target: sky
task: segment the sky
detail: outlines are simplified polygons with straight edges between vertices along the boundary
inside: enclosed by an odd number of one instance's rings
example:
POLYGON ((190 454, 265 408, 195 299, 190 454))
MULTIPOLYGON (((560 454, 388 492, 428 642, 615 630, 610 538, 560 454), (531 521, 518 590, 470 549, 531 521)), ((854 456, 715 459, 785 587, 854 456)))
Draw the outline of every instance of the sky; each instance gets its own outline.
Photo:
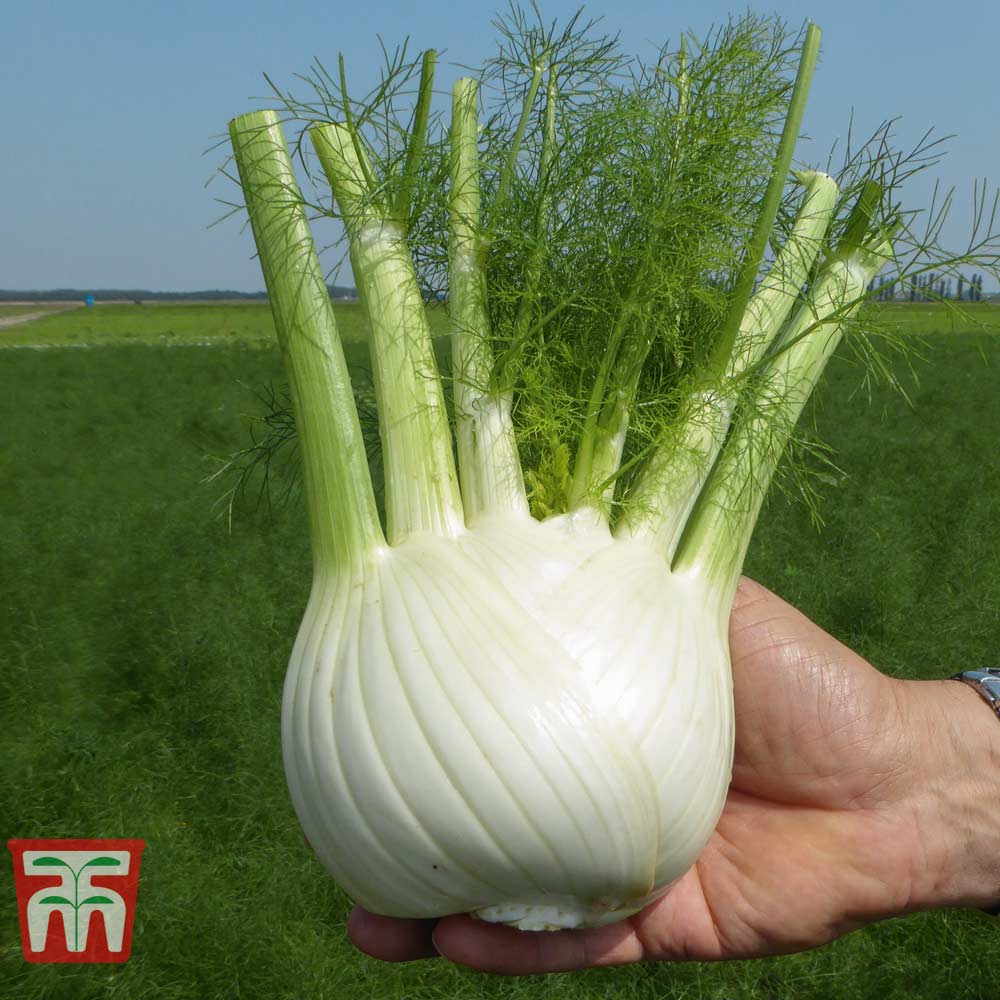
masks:
MULTIPOLYGON (((287 85, 317 57, 329 63, 344 51, 351 85, 363 91, 375 80, 380 57, 377 35, 392 45, 408 36, 415 49, 444 49, 436 83, 444 90, 462 73, 453 64, 476 65, 493 51, 491 19, 506 1, 480 5, 449 0, 332 2, 199 0, 3 1, 0 85, 0 289, 129 288, 188 291, 212 288, 253 291, 263 287, 249 232, 234 218, 212 226, 238 192, 216 173, 225 151, 216 147, 232 117, 263 105, 264 73, 287 85)), ((749 10, 780 16, 797 28, 809 17, 823 29, 823 46, 797 155, 806 165, 823 165, 833 142, 843 143, 852 120, 855 135, 869 134, 886 118, 900 118, 895 130, 900 145, 911 146, 931 127, 949 140, 949 156, 934 173, 944 186, 956 188, 956 204, 945 235, 955 244, 967 236, 976 179, 1000 182, 1000 132, 991 95, 996 93, 995 44, 1000 35, 1000 3, 958 1, 944 5, 916 0, 901 6, 858 0, 818 3, 750 3, 749 10)), ((650 58, 662 43, 689 29, 697 34, 745 7, 706 0, 596 0, 584 7, 632 53, 650 58)), ((575 0, 542 0, 545 19, 566 17, 581 5, 575 0)), ((932 185, 928 177, 907 192, 908 208, 927 203, 932 185)))

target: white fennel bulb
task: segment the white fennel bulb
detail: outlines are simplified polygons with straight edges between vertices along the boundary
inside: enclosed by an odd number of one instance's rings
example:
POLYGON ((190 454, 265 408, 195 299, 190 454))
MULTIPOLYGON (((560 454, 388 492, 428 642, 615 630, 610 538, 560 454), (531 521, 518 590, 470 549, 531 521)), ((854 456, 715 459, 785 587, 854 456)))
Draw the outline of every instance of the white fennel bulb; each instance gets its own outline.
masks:
POLYGON ((638 910, 691 866, 716 824, 730 778, 733 721, 725 611, 697 576, 671 573, 664 559, 645 541, 613 540, 606 527, 566 516, 539 523, 525 514, 488 518, 454 538, 422 534, 373 552, 358 569, 318 575, 286 677, 282 742, 290 790, 306 836, 339 883, 364 907, 381 914, 424 917, 468 911, 530 929, 592 925, 618 920, 638 910))
POLYGON ((284 685, 283 751, 292 801, 312 848, 346 891, 369 911, 402 918, 468 912, 525 929, 588 927, 622 919, 655 899, 690 868, 710 837, 724 805, 733 760, 734 722, 726 623, 744 555, 765 491, 796 419, 873 277, 892 257, 893 208, 877 162, 844 190, 824 172, 789 172, 820 37, 813 25, 803 35, 794 87, 786 79, 789 48, 750 17, 688 54, 685 46, 650 70, 625 73, 612 45, 516 24, 522 55, 502 55, 484 79, 507 90, 506 105, 480 125, 478 80, 457 81, 449 127, 436 131, 430 111, 434 56, 390 66, 386 84, 363 111, 340 90, 303 109, 341 108, 343 123, 312 121, 307 133, 333 193, 367 322, 383 464, 384 512, 379 509, 342 345, 277 113, 256 111, 231 122, 233 149, 290 383, 313 543, 314 583, 284 685), (441 378, 420 282, 445 272, 451 358, 441 378), (411 116, 394 105, 418 72, 417 102, 411 116), (767 242, 779 248, 761 278, 767 242))

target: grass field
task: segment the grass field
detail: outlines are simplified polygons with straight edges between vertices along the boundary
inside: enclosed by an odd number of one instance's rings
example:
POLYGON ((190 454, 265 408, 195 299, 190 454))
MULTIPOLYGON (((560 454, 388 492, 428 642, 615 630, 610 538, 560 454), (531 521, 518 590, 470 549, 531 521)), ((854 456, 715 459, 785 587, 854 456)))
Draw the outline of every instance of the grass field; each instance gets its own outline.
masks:
POLYGON ((16 317, 24 315, 29 315, 41 311, 41 307, 36 305, 10 304, 0 303, 0 318, 16 317))
MULTIPOLYGON (((0 347, 121 346, 132 344, 174 346, 248 346, 272 348, 275 342, 275 333, 269 306, 264 302, 216 304, 99 304, 88 310, 54 313, 31 323, 0 330, 0 347)), ((357 304, 337 304, 341 334, 347 343, 357 343, 365 339, 367 333, 357 304)), ((445 318, 443 310, 430 310, 435 329, 443 329, 445 318)))
MULTIPOLYGON (((0 868, 0 998, 15 1000, 211 1000, 234 997, 559 1000, 601 998, 762 998, 994 998, 1000 995, 1000 930, 978 914, 959 912, 920 915, 871 927, 814 953, 751 963, 642 967, 512 981, 486 977, 436 962, 386 967, 355 952, 345 938, 348 903, 304 846, 284 788, 279 743, 280 683, 310 582, 304 511, 237 508, 231 534, 215 503, 222 487, 204 481, 219 459, 246 443, 247 415, 260 407, 250 389, 282 377, 265 306, 116 306, 54 316, 0 333, 2 343, 106 345, 102 350, 0 350, 0 664, 0 828, 8 837, 133 836, 146 838, 133 956, 125 966, 32 966, 22 961, 9 862, 0 868)), ((762 517, 746 569, 884 669, 898 675, 938 677, 965 666, 997 662, 1000 627, 1000 309, 983 306, 953 330, 936 307, 894 307, 898 319, 926 337, 916 383, 906 378, 912 406, 891 390, 856 393, 860 373, 842 358, 834 362, 815 409, 816 424, 846 475, 830 479, 822 506, 827 525, 818 534, 803 507, 775 499, 762 517)), ((362 334, 355 310, 340 313, 351 340, 362 334)))
MULTIPOLYGON (((130 344, 177 346, 230 346, 274 348, 275 333, 269 307, 264 301, 215 304, 196 303, 100 304, 85 310, 56 311, 30 323, 0 329, 0 347, 123 346, 130 344)), ((964 304, 961 311, 944 304, 888 304, 882 313, 888 322, 913 335, 1000 333, 1000 306, 992 303, 964 304)), ((354 303, 338 303, 335 307, 343 340, 356 345, 367 338, 360 308, 354 303)), ((0 306, 0 317, 44 310, 45 304, 34 306, 0 306)), ((445 310, 430 310, 432 327, 436 333, 446 332, 445 310)))
POLYGON ((35 303, 0 303, 0 320, 44 313, 56 313, 66 310, 70 311, 80 308, 81 304, 60 302, 39 302, 35 303))

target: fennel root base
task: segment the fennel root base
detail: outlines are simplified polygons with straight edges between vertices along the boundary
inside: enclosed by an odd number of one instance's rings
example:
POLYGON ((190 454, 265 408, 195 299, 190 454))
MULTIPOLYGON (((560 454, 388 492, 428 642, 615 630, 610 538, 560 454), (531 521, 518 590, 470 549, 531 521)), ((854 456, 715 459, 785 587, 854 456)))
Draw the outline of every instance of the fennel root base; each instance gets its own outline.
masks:
POLYGON ((613 906, 596 904, 586 905, 572 898, 553 898, 551 902, 541 903, 509 902, 482 908, 472 912, 471 916, 484 922, 499 923, 525 931, 552 931, 598 927, 622 921, 633 915, 667 892, 669 887, 665 887, 644 898, 613 906))

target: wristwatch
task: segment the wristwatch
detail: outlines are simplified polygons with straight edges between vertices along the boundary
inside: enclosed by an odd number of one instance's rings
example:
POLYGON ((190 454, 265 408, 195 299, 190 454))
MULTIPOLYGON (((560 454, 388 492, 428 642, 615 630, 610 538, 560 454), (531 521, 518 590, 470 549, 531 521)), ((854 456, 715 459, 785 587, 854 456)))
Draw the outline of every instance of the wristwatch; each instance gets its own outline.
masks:
MULTIPOLYGON (((983 668, 961 672, 953 675, 951 679, 960 681, 973 687, 990 706, 1000 719, 1000 668, 983 668)), ((1000 917, 1000 903, 992 907, 984 908, 984 912, 994 916, 1000 917)))

